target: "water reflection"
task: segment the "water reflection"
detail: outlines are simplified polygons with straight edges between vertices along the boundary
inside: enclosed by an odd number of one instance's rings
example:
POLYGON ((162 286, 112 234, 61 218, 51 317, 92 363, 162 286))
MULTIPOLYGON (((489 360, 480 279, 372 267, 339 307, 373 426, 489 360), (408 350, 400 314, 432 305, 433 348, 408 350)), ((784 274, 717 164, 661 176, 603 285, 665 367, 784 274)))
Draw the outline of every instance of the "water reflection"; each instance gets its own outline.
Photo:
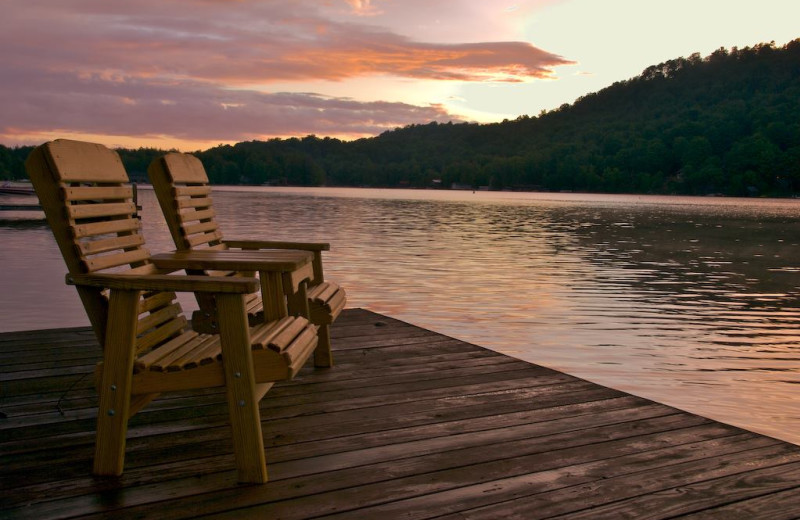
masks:
MULTIPOLYGON (((478 344, 711 417, 800 443, 800 408, 797 385, 800 381, 800 273, 798 201, 749 201, 718 199, 499 193, 263 189, 217 188, 215 202, 226 235, 331 241, 333 251, 326 258, 326 275, 347 286, 350 306, 366 307, 478 344)), ((63 285, 63 264, 47 229, 0 227, 0 235, 7 247, 0 251, 6 287, 13 287, 13 297, 3 295, 3 330, 84 324, 86 320, 73 289, 63 285), (42 309, 41 294, 48 294, 47 309, 42 309)), ((172 249, 171 242, 152 193, 140 190, 147 241, 152 250, 172 249)), ((191 297, 183 304, 193 309, 191 297)))

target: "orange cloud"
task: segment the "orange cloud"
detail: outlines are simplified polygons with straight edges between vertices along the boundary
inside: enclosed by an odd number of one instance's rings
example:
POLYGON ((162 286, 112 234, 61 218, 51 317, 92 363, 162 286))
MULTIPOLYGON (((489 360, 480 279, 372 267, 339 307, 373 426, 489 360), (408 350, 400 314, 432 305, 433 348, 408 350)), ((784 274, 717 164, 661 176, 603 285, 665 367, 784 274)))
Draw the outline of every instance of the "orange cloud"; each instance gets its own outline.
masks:
POLYGON ((304 49, 293 55, 284 56, 281 61, 285 65, 284 74, 292 71, 302 77, 303 73, 331 80, 374 74, 393 75, 421 79, 452 80, 476 82, 489 81, 511 81, 515 82, 553 77, 553 67, 574 63, 523 42, 498 42, 467 44, 427 44, 408 42, 390 35, 383 35, 383 40, 375 37, 367 41, 344 45, 333 49, 304 49))
MULTIPOLYGON (((0 38, 9 49, 22 48, 33 53, 41 68, 112 73, 116 67, 130 75, 178 77, 225 83, 260 83, 290 80, 334 80, 372 74, 391 75, 425 79, 457 79, 463 81, 519 81, 552 76, 554 67, 573 63, 525 42, 500 42, 437 44, 414 41, 390 31, 356 23, 324 18, 312 9, 313 2, 260 2, 243 0, 235 3, 197 0, 179 4, 151 0, 137 1, 136 6, 110 5, 100 0, 84 0, 66 5, 38 0, 25 0, 37 17, 26 16, 27 9, 10 7, 11 24, 0 38), (298 6, 304 6, 302 17, 296 14, 298 6)), ((373 8, 368 0, 349 0, 355 10, 367 10, 373 8)))
POLYGON ((75 0, 68 3, 45 0, 28 0, 7 5, 0 23, 0 44, 5 49, 0 61, 4 76, 0 89, 0 138, 56 130, 73 133, 128 135, 167 135, 183 139, 228 141, 312 133, 335 136, 364 136, 416 122, 458 120, 439 105, 417 106, 399 102, 365 102, 310 93, 281 93, 257 91, 252 87, 289 82, 336 81, 366 76, 480 82, 513 82, 552 77, 554 68, 572 62, 524 42, 430 43, 406 38, 388 29, 364 24, 365 18, 352 16, 376 11, 370 0, 340 0, 349 10, 324 9, 327 4, 309 0, 278 1, 252 0, 225 1, 213 0, 110 2, 103 0, 75 0))
POLYGON ((372 16, 376 14, 380 13, 380 10, 372 4, 371 0, 345 0, 346 3, 351 6, 353 13, 360 16, 372 16))
POLYGON ((44 133, 126 136, 141 136, 148 139, 168 137, 181 142, 180 148, 192 148, 192 142, 228 142, 312 134, 348 138, 370 136, 400 126, 426 121, 458 120, 439 106, 421 107, 398 102, 366 102, 307 93, 264 93, 251 90, 221 89, 216 85, 193 81, 155 81, 151 79, 127 78, 123 83, 102 74, 77 78, 66 73, 42 73, 28 70, 28 78, 22 78, 17 70, 16 81, 0 84, 0 102, 4 115, 0 123, 0 143, 22 144, 44 133), (30 84, 39 84, 37 89, 21 88, 30 84), (25 136, 20 142, 13 136, 25 136), (13 98, 13 103, 1 100, 13 98))

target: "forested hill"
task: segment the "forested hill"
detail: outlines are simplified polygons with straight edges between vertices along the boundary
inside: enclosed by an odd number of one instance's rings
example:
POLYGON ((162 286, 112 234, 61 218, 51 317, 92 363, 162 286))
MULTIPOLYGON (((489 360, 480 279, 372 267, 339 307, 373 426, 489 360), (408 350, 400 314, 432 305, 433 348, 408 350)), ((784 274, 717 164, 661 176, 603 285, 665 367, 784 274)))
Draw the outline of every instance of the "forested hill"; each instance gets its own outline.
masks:
MULTIPOLYGON (((666 193, 788 196, 800 194, 800 38, 780 48, 768 43, 741 49, 721 49, 704 58, 697 54, 648 67, 637 77, 623 81, 557 109, 494 124, 423 124, 390 131, 376 137, 349 142, 328 138, 279 139, 217 147, 199 153, 214 183, 411 187, 451 186, 455 184, 473 187, 604 192, 666 193)), ((141 176, 157 149, 120 150, 129 172, 141 176)), ((0 150, 0 170, 8 155, 24 156, 22 149, 0 150)))

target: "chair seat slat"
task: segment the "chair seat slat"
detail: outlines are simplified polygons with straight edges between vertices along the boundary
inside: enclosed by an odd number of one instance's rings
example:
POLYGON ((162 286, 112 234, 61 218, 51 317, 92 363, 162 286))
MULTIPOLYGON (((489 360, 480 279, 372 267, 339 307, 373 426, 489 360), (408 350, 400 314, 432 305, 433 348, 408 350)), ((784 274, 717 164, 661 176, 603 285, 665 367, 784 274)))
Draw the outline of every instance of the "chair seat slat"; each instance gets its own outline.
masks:
POLYGON ((190 355, 186 355, 183 359, 178 360, 184 369, 187 369, 212 363, 217 362, 221 360, 221 346, 219 340, 219 336, 213 335, 206 341, 191 352, 190 355))
MULTIPOLYGON (((170 153, 153 161, 148 168, 148 175, 167 222, 170 233, 178 250, 203 249, 207 246, 214 249, 227 249, 230 245, 222 241, 222 232, 217 225, 211 206, 204 210, 192 210, 186 207, 206 202, 186 201, 186 198, 212 199, 209 180, 201 161, 195 156, 179 153, 170 153), (208 233, 220 233, 218 242, 209 239, 208 233)), ((319 349, 315 356, 316 366, 332 366, 329 325, 336 319, 346 304, 346 293, 336 284, 317 288, 324 280, 321 251, 330 249, 327 244, 315 243, 294 243, 270 241, 235 241, 236 248, 247 249, 294 249, 293 245, 300 249, 317 251, 313 265, 309 265, 307 271, 293 271, 288 281, 285 277, 281 288, 285 297, 295 297, 303 282, 307 282, 309 315, 314 324, 319 325, 319 349)), ((205 330, 206 323, 212 324, 217 311, 215 300, 197 295, 199 310, 197 326, 205 330)), ((248 320, 251 325, 263 320, 266 314, 262 308, 248 306, 248 320)))
MULTIPOLYGON (((268 348, 276 352, 280 353, 284 351, 304 328, 309 324, 305 318, 290 317, 290 320, 282 320, 278 327, 266 334, 257 344, 262 348, 268 348)), ((255 341, 252 342, 256 345, 255 341)))
POLYGON ((259 312, 262 308, 262 299, 260 293, 246 294, 245 310, 250 314, 259 312))
POLYGON ((321 302, 317 300, 312 300, 309 307, 312 319, 316 323, 332 323, 338 316, 344 308, 346 304, 346 294, 342 289, 326 302, 321 302))
POLYGON ((173 305, 166 306, 139 319, 137 326, 137 334, 141 334, 146 331, 157 327, 174 318, 182 312, 182 310, 178 304, 171 304, 173 305))
POLYGON ((135 361, 135 367, 137 371, 148 369, 153 365, 158 363, 171 353, 201 336, 196 332, 189 330, 180 335, 139 357, 135 361))
POLYGON ((158 371, 171 372, 193 368, 202 364, 206 364, 215 361, 221 349, 219 338, 212 335, 199 335, 199 336, 179 347, 174 349, 155 363, 151 365, 150 369, 158 371))
POLYGON ((317 330, 313 327, 304 327, 299 333, 281 353, 282 358, 292 367, 295 373, 305 362, 318 343, 317 330))
MULTIPOLYGON (((287 327, 273 338, 272 338, 268 344, 268 348, 276 352, 283 353, 289 349, 292 344, 298 337, 302 333, 306 330, 308 322, 304 319, 296 319, 291 325, 287 327)), ((316 329, 314 329, 314 333, 316 333, 316 329)))
POLYGON ((187 326, 187 319, 182 315, 139 337, 136 342, 137 346, 137 352, 143 352, 149 350, 180 332, 187 326))
MULTIPOLYGON (((215 362, 223 361, 221 346, 218 335, 199 334, 188 331, 137 359, 136 365, 138 371, 147 370, 158 372, 175 372, 183 370, 188 370, 215 362)), ((303 319, 284 328, 284 334, 288 336, 290 329, 293 336, 280 353, 281 357, 292 375, 304 364, 317 344, 316 329, 303 319)), ((253 343, 252 348, 256 350, 263 350, 262 345, 253 343)))
MULTIPOLYGON (((257 325, 254 330, 272 334, 280 346, 280 353, 250 341, 249 324, 261 321, 243 321, 241 302, 249 312, 260 300, 256 294, 246 299, 213 295, 233 286, 224 279, 204 281, 198 278, 145 276, 170 273, 175 270, 155 267, 140 235, 141 225, 135 215, 130 182, 118 154, 102 145, 59 139, 34 148, 25 165, 71 276, 67 282, 80 284, 81 299, 98 340, 103 346, 103 360, 96 374, 99 395, 95 454, 93 474, 118 477, 122 472, 128 419, 161 392, 226 386, 239 481, 264 484, 267 478, 258 402, 273 382, 293 377, 314 349, 316 328, 304 318, 290 319, 281 331, 276 323, 257 325), (157 287, 195 290, 199 300, 215 300, 228 309, 219 317, 224 334, 204 334, 189 329, 173 291, 160 293, 157 287), (238 377, 231 367, 251 369, 258 379, 238 377), (99 271, 113 276, 101 277, 80 276, 99 271), (226 359, 222 360, 222 342, 226 359)), ((186 188, 200 198, 183 203, 184 208, 202 208, 211 203, 204 172, 194 167, 180 181, 194 186, 186 188)), ((195 218, 213 218, 214 211, 193 209, 188 212, 195 218)), ((197 314, 198 319, 210 321, 210 329, 215 329, 217 316, 197 314)), ((252 290, 258 285, 252 280, 244 284, 252 290)))
POLYGON ((315 300, 321 303, 327 302, 340 289, 338 285, 328 282, 323 282, 309 289, 308 295, 310 299, 315 300))
POLYGON ((268 343, 278 334, 291 324, 294 320, 294 318, 290 316, 286 316, 277 321, 259 325, 255 327, 251 330, 251 341, 255 349, 262 349, 267 348, 268 343))

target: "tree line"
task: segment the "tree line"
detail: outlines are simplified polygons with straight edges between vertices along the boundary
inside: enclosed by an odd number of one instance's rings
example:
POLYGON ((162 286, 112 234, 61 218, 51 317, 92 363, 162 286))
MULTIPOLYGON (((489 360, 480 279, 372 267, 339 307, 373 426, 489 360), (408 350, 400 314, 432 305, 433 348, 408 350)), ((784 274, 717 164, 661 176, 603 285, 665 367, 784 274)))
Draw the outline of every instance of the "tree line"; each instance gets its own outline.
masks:
MULTIPOLYGON (((705 57, 695 54, 648 67, 639 76, 620 82, 549 111, 492 124, 458 123, 427 123, 398 128, 375 137, 349 141, 312 136, 224 145, 197 152, 214 184, 403 187, 468 187, 472 188, 678 194, 719 194, 741 196, 790 196, 800 194, 800 38, 780 47, 771 42, 743 48, 720 49, 705 57)), ((131 176, 143 180, 148 163, 164 151, 152 149, 119 150, 131 176)), ((19 177, 26 149, 0 147, 0 171, 4 176, 19 177)))

